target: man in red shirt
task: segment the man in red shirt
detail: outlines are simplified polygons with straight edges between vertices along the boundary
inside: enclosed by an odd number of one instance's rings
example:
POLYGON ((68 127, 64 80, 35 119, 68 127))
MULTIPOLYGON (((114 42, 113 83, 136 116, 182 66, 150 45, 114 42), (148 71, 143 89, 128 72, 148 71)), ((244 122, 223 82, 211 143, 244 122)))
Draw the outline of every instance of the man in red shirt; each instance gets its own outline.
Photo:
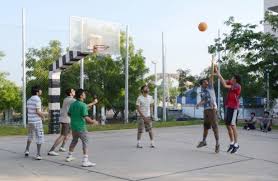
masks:
POLYGON ((237 126, 236 128, 238 114, 239 112, 239 108, 240 102, 239 102, 241 90, 241 86, 240 84, 241 80, 239 75, 234 75, 231 80, 224 80, 224 79, 216 67, 216 72, 223 86, 228 89, 228 92, 227 97, 225 103, 226 112, 225 117, 225 123, 227 127, 229 136, 231 142, 227 152, 235 153, 238 151, 239 147, 238 141, 237 126))

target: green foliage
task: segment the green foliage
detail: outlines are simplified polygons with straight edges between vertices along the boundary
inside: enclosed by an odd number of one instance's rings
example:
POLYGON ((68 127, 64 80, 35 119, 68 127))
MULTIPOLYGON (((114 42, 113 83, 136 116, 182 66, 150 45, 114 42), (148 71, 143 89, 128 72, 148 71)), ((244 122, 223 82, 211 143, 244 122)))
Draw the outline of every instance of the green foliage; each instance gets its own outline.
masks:
POLYGON ((27 97, 31 97, 31 87, 35 85, 39 85, 42 89, 43 93, 42 98, 42 102, 43 106, 47 106, 48 102, 48 80, 49 66, 61 56, 62 49, 61 47, 61 43, 56 40, 52 40, 54 41, 50 41, 48 46, 40 48, 41 49, 32 48, 28 49, 26 56, 26 66, 29 70, 26 72, 27 84, 27 97))
MULTIPOLYGON (((270 94, 273 99, 278 97, 278 58, 278 38, 269 33, 262 32, 257 30, 257 25, 237 23, 232 16, 224 23, 231 28, 231 32, 224 35, 223 39, 215 39, 215 43, 207 48, 211 54, 219 50, 223 55, 223 67, 221 71, 223 73, 225 78, 229 77, 233 74, 238 73, 243 79, 243 90, 242 95, 245 97, 262 96, 265 85, 264 75, 269 71, 270 79, 270 94)), ((275 32, 278 27, 278 16, 267 12, 263 22, 269 24, 275 32)))
POLYGON ((196 77, 191 75, 189 69, 178 69, 177 71, 179 75, 179 93, 182 94, 189 89, 193 88, 193 87, 197 86, 198 82, 196 77))
POLYGON ((14 83, 6 79, 6 75, 8 75, 4 73, 0 73, 0 103, 1 101, 0 107, 0 111, 2 111, 6 109, 12 109, 19 110, 21 106, 21 98, 19 86, 18 88, 14 83))
MULTIPOLYGON (((125 69, 124 69, 126 53, 125 44, 125 34, 121 32, 121 57, 117 61, 113 60, 110 56, 101 56, 91 55, 85 58, 84 63, 84 72, 86 76, 84 83, 86 91, 88 89, 88 96, 87 101, 91 101, 93 96, 97 94, 99 101, 98 107, 104 105, 108 109, 113 109, 115 113, 115 117, 119 112, 123 112, 124 108, 125 84, 125 69)), ((131 37, 129 42, 129 108, 131 111, 135 110, 135 103, 137 98, 140 93, 139 89, 142 85, 149 80, 143 78, 148 71, 145 64, 145 58, 143 57, 142 50, 135 51, 133 42, 131 37)), ((79 75, 80 65, 76 64, 61 73, 61 80, 62 94, 65 89, 73 87, 74 88, 79 87, 79 75)))
POLYGON ((5 55, 1 50, 0 53, 0 61, 5 55))

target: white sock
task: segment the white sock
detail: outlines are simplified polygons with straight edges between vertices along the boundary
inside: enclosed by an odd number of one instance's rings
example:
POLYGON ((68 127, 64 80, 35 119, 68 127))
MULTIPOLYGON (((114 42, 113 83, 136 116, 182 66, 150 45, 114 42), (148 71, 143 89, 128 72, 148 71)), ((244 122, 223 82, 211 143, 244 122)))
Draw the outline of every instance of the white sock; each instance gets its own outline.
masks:
POLYGON ((141 141, 139 140, 137 140, 137 144, 140 145, 141 143, 141 141))
POLYGON ((238 147, 238 143, 235 143, 234 146, 237 147, 238 147))
POLYGON ((232 145, 234 145, 234 142, 229 143, 232 145))
POLYGON ((154 145, 154 140, 151 140, 151 145, 154 145))
POLYGON ((74 152, 68 152, 68 156, 72 156, 72 153, 74 152))
POLYGON ((88 155, 84 155, 83 157, 83 161, 88 161, 88 155))

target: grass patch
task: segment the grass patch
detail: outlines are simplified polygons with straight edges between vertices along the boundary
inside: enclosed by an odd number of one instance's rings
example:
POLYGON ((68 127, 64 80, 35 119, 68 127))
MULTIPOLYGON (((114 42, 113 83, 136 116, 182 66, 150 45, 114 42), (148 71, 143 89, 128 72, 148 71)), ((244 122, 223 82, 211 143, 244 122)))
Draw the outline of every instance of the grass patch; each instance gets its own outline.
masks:
MULTIPOLYGON (((27 135, 27 128, 25 128, 21 126, 8 126, 4 125, 6 126, 0 126, 0 136, 5 136, 20 135, 27 135)), ((44 125, 44 132, 47 133, 48 133, 48 125, 44 125)))
MULTIPOLYGON (((94 131, 104 131, 115 130, 132 129, 136 129, 137 127, 137 123, 129 123, 127 124, 108 124, 103 126, 101 125, 95 126, 87 125, 88 130, 89 132, 94 131)), ((173 121, 161 122, 161 121, 153 123, 153 127, 158 128, 166 127, 185 126, 192 125, 201 124, 201 121, 199 120, 193 120, 191 121, 173 121)), ((27 129, 20 126, 8 126, 4 125, 6 126, 0 126, 0 136, 4 136, 21 135, 27 135, 27 129)), ((48 125, 44 125, 44 132, 47 133, 48 133, 48 125)))
MULTIPOLYGON (((109 124, 102 126, 101 125, 95 126, 87 125, 88 131, 100 131, 115 130, 132 129, 136 129, 137 127, 137 123, 129 123, 127 124, 109 124)), ((153 122, 153 127, 156 128, 170 127, 181 126, 186 126, 199 124, 203 123, 199 120, 194 120, 190 121, 171 121, 163 122, 161 121, 157 122, 153 122)))
MULTIPOLYGON (((129 123, 127 124, 108 124, 103 126, 101 125, 95 126, 87 125, 88 130, 89 132, 96 131, 104 131, 115 130, 132 129, 136 129, 137 127, 137 123, 129 123)), ((161 122, 163 121, 155 122, 153 123, 153 127, 156 128, 172 127, 183 126, 197 125, 202 124, 202 120, 190 120, 188 121, 173 121, 161 122)), ((27 129, 20 126, 0 126, 0 136, 4 136, 21 135, 27 135, 27 129)), ((48 133, 48 125, 44 125, 44 129, 45 133, 48 133)), ((271 127, 275 130, 278 130, 278 125, 274 125, 271 127)), ((240 123, 239 122, 238 127, 242 127, 244 123, 240 123)), ((220 121, 219 125, 224 125, 224 121, 220 121)))

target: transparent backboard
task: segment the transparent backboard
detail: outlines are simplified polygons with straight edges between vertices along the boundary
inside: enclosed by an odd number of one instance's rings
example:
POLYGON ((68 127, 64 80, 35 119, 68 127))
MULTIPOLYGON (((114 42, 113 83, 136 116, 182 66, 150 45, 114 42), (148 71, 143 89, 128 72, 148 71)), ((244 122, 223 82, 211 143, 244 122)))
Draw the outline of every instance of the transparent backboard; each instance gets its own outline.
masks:
POLYGON ((89 53, 97 51, 100 54, 107 54, 115 56, 120 56, 120 24, 113 23, 101 21, 84 17, 70 17, 70 50, 76 51, 80 51, 85 53, 89 53))

